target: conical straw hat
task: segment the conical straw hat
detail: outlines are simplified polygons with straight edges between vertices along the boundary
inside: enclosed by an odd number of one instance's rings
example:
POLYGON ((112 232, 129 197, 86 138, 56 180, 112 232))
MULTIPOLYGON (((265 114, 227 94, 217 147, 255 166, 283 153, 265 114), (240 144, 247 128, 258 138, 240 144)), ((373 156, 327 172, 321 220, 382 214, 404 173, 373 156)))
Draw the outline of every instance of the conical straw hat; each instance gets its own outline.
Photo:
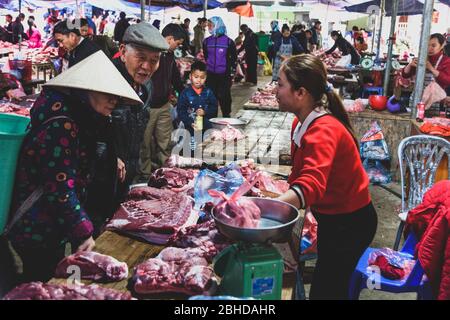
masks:
POLYGON ((142 101, 133 89, 109 59, 102 51, 98 51, 49 81, 42 86, 61 88, 72 88, 99 92, 118 96, 126 99, 128 103, 137 104, 142 104, 142 101))

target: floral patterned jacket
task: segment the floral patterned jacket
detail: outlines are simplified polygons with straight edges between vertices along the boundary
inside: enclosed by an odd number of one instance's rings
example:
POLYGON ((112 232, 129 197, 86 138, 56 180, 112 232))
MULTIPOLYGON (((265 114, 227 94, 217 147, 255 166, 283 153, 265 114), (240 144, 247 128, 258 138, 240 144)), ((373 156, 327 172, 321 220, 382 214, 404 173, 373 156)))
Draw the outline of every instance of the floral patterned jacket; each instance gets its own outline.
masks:
POLYGON ((93 226, 83 206, 87 196, 86 191, 91 179, 96 149, 96 130, 106 118, 99 115, 90 107, 71 96, 63 94, 53 90, 45 89, 35 103, 31 111, 31 129, 24 139, 18 162, 15 187, 11 209, 14 213, 34 190, 40 186, 44 186, 44 193, 15 225, 9 233, 9 237, 14 246, 39 247, 53 246, 69 242, 80 243, 91 236, 93 232, 93 226))

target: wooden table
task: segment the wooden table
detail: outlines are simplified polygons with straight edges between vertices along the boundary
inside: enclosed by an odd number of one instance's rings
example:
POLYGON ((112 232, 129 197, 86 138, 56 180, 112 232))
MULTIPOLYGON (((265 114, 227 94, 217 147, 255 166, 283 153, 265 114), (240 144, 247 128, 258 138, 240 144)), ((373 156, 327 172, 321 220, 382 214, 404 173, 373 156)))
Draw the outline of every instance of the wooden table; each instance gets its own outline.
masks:
POLYGON ((228 142, 207 140, 198 146, 204 160, 216 163, 222 163, 250 158, 254 159, 257 163, 266 164, 273 164, 290 165, 290 133, 294 115, 287 112, 251 110, 240 110, 236 115, 237 118, 248 122, 244 130, 246 138, 241 140, 228 142))
POLYGON ((32 67, 34 72, 36 75, 37 79, 41 79, 41 72, 44 83, 51 79, 52 77, 56 76, 56 71, 52 62, 46 62, 42 63, 33 63, 32 67))

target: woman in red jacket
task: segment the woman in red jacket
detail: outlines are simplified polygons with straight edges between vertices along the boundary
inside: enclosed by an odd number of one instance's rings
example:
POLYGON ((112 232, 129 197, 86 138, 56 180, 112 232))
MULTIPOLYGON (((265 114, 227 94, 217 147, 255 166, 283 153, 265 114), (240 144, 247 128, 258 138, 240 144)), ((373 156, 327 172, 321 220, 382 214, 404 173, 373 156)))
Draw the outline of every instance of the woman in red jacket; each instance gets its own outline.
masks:
MULTIPOLYGON (((427 86, 430 82, 434 80, 445 90, 450 86, 450 58, 444 54, 444 50, 446 43, 445 37, 442 34, 436 33, 431 35, 428 45, 428 58, 426 64, 425 86, 427 86)), ((418 58, 414 58, 403 70, 402 75, 405 78, 409 78, 415 75, 418 62, 418 58)))
POLYGON ((299 208, 310 207, 312 212, 318 223, 318 257, 310 293, 310 299, 347 299, 350 277, 360 257, 372 241, 376 231, 377 221, 376 212, 372 204, 368 189, 369 181, 360 159, 357 140, 353 134, 349 119, 340 99, 327 83, 326 69, 320 59, 312 55, 301 55, 292 57, 284 63, 280 71, 277 93, 280 109, 295 114, 291 145, 292 171, 289 177, 290 190, 278 198, 299 208))

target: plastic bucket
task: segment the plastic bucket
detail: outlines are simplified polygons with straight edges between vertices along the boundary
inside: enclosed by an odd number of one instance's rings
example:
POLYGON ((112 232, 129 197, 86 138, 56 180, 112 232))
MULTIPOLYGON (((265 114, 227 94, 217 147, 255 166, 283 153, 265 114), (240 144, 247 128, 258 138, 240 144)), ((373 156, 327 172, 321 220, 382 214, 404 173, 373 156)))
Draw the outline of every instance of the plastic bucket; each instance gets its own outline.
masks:
POLYGON ((0 233, 2 233, 7 222, 9 213, 11 199, 15 181, 16 167, 21 146, 27 130, 26 130, 30 120, 29 118, 21 116, 8 114, 0 114, 0 186, 0 233))
POLYGON ((261 52, 268 52, 269 43, 270 39, 270 35, 266 34, 259 34, 257 35, 258 41, 258 45, 260 53, 261 52))

